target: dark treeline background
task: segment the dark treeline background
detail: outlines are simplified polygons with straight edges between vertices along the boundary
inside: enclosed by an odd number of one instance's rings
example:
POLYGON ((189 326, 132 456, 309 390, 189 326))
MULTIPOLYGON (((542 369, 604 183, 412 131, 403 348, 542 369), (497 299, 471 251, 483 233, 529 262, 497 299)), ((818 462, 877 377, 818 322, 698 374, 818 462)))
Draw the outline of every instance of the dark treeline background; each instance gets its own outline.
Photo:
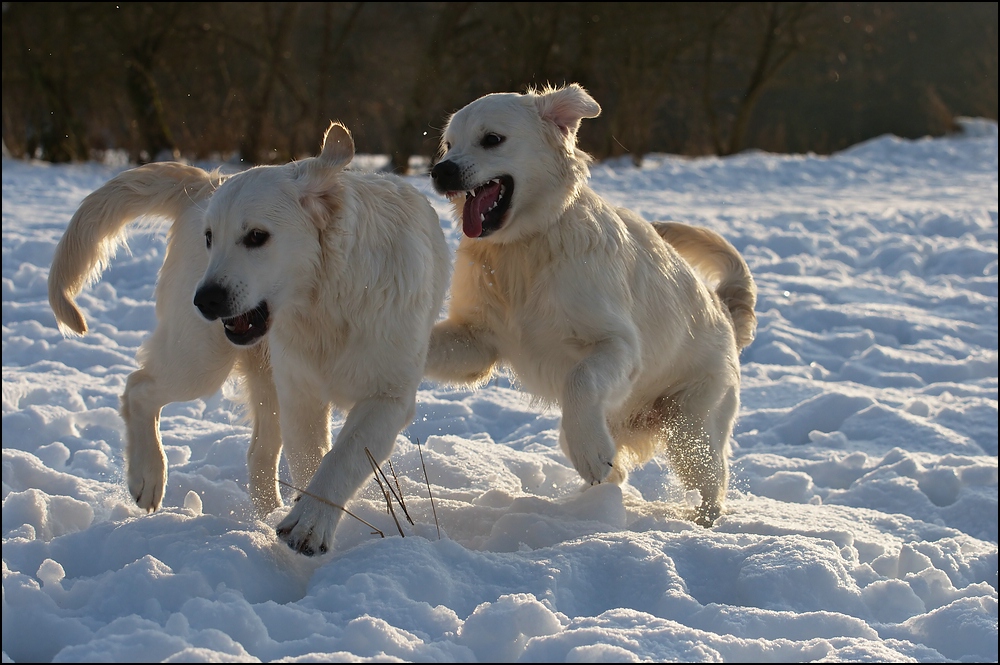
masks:
POLYGON ((599 159, 628 154, 638 163, 646 152, 728 155, 751 147, 774 152, 832 152, 884 132, 912 138, 947 133, 959 115, 998 118, 998 3, 840 3, 420 2, 342 3, 254 2, 114 3, 92 2, 3 2, 2 131, 9 154, 58 162, 96 159, 106 150, 125 150, 135 164, 161 158, 234 159, 253 164, 280 162, 314 153, 330 119, 341 120, 353 131, 359 152, 390 155, 390 168, 401 171, 414 156, 434 156, 441 127, 450 113, 482 94, 576 81, 589 89, 604 110, 581 131, 581 146, 599 159))

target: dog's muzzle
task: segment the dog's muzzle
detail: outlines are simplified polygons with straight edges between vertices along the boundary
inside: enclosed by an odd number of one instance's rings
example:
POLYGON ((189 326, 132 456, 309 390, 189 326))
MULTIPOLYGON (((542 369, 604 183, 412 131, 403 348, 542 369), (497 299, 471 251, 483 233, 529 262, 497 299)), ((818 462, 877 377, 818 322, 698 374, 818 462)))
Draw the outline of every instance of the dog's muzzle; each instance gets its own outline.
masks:
POLYGON ((453 200, 464 192, 465 200, 462 211, 463 232, 470 238, 480 238, 485 237, 498 230, 504 224, 507 211, 509 210, 514 189, 514 179, 509 175, 500 175, 475 185, 466 184, 459 165, 449 159, 435 165, 431 172, 434 187, 440 193, 453 200))
POLYGON ((450 160, 446 160, 438 163, 432 168, 431 173, 432 181, 436 191, 440 194, 447 195, 451 192, 457 192, 464 191, 466 188, 461 180, 460 169, 456 163, 450 160))
POLYGON ((194 298, 194 304, 206 320, 213 321, 221 318, 227 339, 234 344, 240 346, 250 345, 260 340, 268 331, 270 320, 268 302, 263 301, 249 311, 233 316, 229 314, 229 294, 227 289, 217 284, 209 284, 197 289, 194 298))

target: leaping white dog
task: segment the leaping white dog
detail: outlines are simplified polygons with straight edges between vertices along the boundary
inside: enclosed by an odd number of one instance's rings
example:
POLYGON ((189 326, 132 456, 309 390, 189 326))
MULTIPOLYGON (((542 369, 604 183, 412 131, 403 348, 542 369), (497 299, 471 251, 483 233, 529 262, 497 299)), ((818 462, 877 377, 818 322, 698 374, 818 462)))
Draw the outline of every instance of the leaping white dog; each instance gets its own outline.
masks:
POLYGON ((601 107, 581 86, 574 84, 525 94, 501 93, 486 95, 451 115, 442 136, 442 156, 431 172, 435 189, 451 199, 464 231, 455 262, 447 319, 434 327, 426 372, 430 377, 458 383, 483 383, 498 365, 506 365, 527 391, 562 408, 560 445, 586 483, 622 482, 630 470, 663 451, 686 488, 699 490, 702 502, 692 517, 709 527, 721 512, 727 488, 731 434, 739 404, 739 352, 754 337, 756 288, 747 265, 733 246, 711 230, 674 223, 650 223, 626 209, 613 206, 588 187, 590 157, 577 148, 577 131, 583 118, 597 117, 601 107))
POLYGON ((334 122, 326 132, 320 156, 278 166, 257 167, 227 178, 179 163, 154 163, 125 171, 85 198, 58 245, 49 276, 49 301, 63 332, 85 334, 87 323, 73 300, 87 282, 97 280, 134 219, 155 215, 171 221, 168 247, 156 289, 157 327, 138 352, 139 369, 128 377, 120 411, 125 422, 128 488, 140 507, 155 511, 161 504, 167 479, 167 464, 159 436, 159 414, 163 405, 213 394, 235 369, 242 377, 254 431, 248 452, 250 495, 262 517, 281 505, 277 470, 283 443, 293 485, 306 490, 276 530, 292 548, 309 555, 327 551, 343 511, 330 505, 345 506, 371 471, 365 447, 380 465, 390 456, 398 434, 414 416, 416 391, 422 378, 429 335, 443 302, 451 263, 439 218, 423 195, 401 178, 344 169, 354 156, 354 143, 346 127, 334 122), (332 407, 348 414, 332 448, 329 419, 332 407))

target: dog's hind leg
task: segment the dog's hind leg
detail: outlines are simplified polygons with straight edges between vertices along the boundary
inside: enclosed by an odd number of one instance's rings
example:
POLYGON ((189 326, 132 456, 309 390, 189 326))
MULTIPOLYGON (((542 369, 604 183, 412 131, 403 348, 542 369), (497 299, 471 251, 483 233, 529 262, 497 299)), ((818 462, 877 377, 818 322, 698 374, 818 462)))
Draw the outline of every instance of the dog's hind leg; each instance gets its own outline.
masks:
POLYGON ((663 419, 662 432, 666 440, 665 452, 672 468, 687 490, 697 489, 701 496, 701 503, 695 510, 693 518, 701 526, 710 527, 721 514, 728 486, 730 437, 739 405, 737 388, 729 387, 721 390, 704 385, 694 392, 661 400, 659 409, 663 419))
POLYGON ((158 323, 152 334, 142 345, 137 355, 139 369, 129 376, 121 401, 121 413, 126 425, 126 464, 128 485, 131 495, 142 509, 155 510, 161 505, 166 485, 167 466, 159 432, 159 418, 162 407, 170 403, 195 399, 211 394, 219 389, 232 370, 238 351, 226 338, 223 327, 217 322, 213 324, 200 317, 192 302, 192 296, 207 259, 202 250, 204 241, 200 224, 196 218, 174 228, 156 288, 156 312, 158 323))
POLYGON ((244 378, 244 397, 253 422, 253 430, 247 456, 250 496, 258 516, 264 517, 282 504, 277 484, 278 468, 282 444, 279 416, 279 403, 270 365, 267 343, 261 343, 240 354, 236 369, 244 378))
POLYGON ((219 327, 218 336, 212 335, 206 325, 198 328, 161 323, 141 348, 138 357, 140 368, 129 376, 121 400, 121 414, 126 426, 126 452, 127 480, 130 493, 140 507, 150 511, 160 508, 166 486, 167 464, 160 437, 159 420, 162 407, 170 403, 191 400, 211 394, 219 389, 231 371, 237 350, 226 342, 219 327))

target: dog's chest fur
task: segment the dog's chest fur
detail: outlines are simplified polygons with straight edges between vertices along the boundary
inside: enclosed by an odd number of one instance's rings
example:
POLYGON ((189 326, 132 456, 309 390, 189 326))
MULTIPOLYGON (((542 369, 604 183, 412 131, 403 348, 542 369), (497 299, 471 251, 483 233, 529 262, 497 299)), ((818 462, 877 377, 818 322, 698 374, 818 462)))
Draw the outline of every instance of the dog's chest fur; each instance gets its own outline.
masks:
POLYGON ((345 408, 362 398, 373 394, 394 395, 419 382, 424 355, 420 341, 432 326, 444 294, 447 272, 437 266, 447 259, 442 235, 438 252, 433 238, 438 222, 436 215, 411 226, 389 228, 385 219, 361 219, 360 223, 328 229, 320 244, 322 256, 316 260, 317 277, 301 284, 294 301, 277 315, 271 332, 275 373, 295 376, 314 394, 345 408))
POLYGON ((513 370, 522 384, 543 399, 557 399, 566 373, 584 354, 573 323, 564 313, 564 308, 555 285, 556 259, 544 242, 507 245, 470 241, 460 246, 456 261, 453 300, 457 299, 492 332, 504 363, 513 370))

